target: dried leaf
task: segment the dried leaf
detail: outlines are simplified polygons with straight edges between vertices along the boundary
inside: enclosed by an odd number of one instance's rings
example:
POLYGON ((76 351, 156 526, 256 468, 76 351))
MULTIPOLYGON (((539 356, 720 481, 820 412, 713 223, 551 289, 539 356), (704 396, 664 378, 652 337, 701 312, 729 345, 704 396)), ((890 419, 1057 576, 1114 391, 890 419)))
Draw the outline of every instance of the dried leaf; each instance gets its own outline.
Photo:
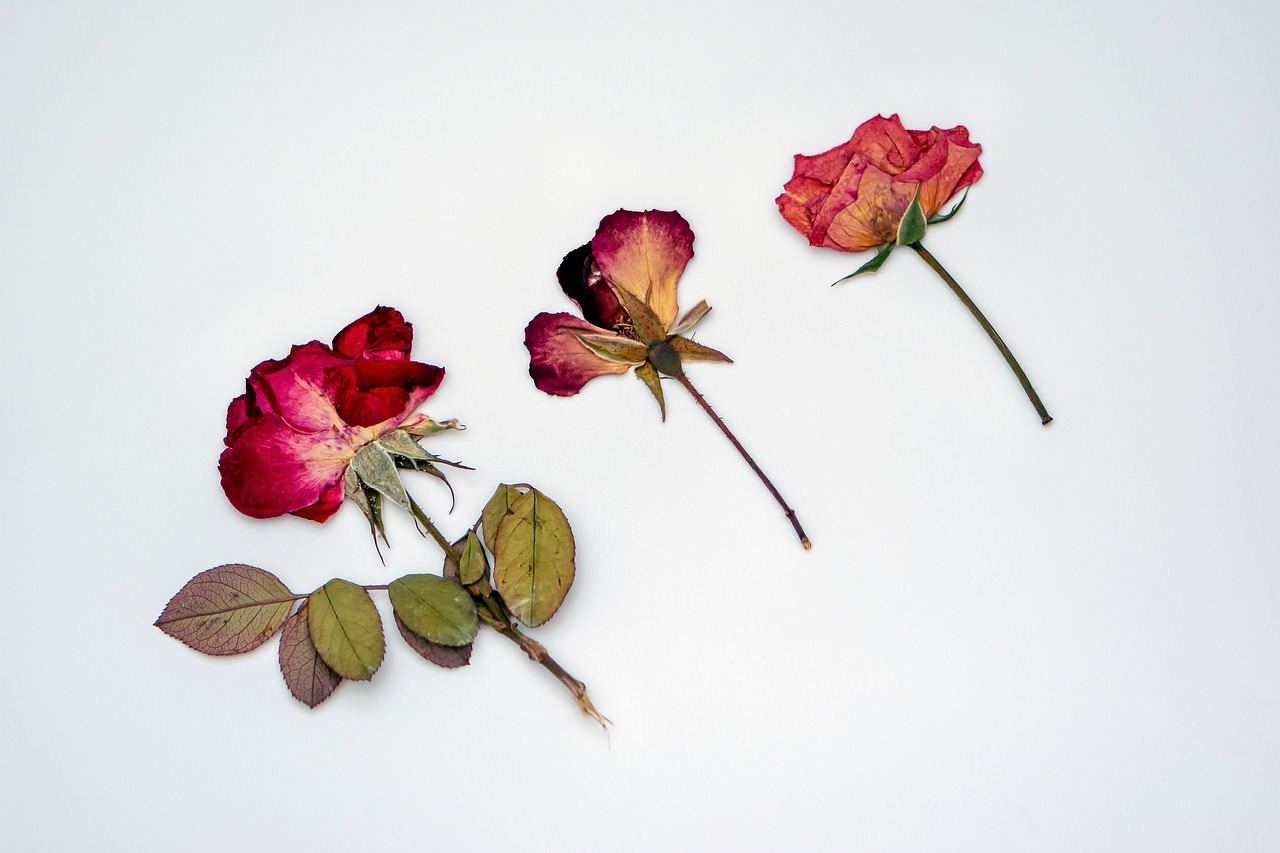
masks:
POLYGON ((550 499, 534 488, 514 501, 507 516, 500 523, 495 541, 494 584, 514 616, 526 625, 533 627, 542 624, 552 617, 563 601, 573 581, 575 548, 571 528, 561 509, 550 499))
POLYGON ((310 608, 309 622, 311 638, 319 654, 328 665, 343 677, 355 680, 369 680, 379 667, 385 651, 381 622, 377 610, 368 594, 362 587, 341 579, 333 579, 308 597, 310 608))
POLYGON ((278 630, 287 618, 296 598, 276 576, 259 568, 240 564, 229 564, 210 569, 195 576, 170 600, 154 625, 197 651, 212 655, 230 655, 246 652, 262 644, 278 630))
POLYGON ((395 616, 395 622, 403 638, 411 648, 429 662, 445 668, 458 668, 469 664, 473 647, 472 642, 459 646, 448 646, 432 642, 410 631, 399 617, 395 616))
POLYGON ((414 633, 435 643, 448 646, 462 646, 472 641, 478 629, 478 618, 475 605, 467 591, 458 584, 435 575, 415 574, 402 577, 389 584, 388 593, 396 616, 414 633))
POLYGON ((473 584, 487 576, 489 568, 482 543, 479 538, 474 532, 469 530, 466 535, 460 550, 460 564, 458 581, 464 585, 473 584))
POLYGON ((482 528, 485 545, 492 554, 496 551, 494 545, 501 519, 510 511, 511 504, 520 497, 521 492, 513 486, 502 484, 497 489, 482 511, 482 528))
POLYGON ((330 696, 342 679, 319 655, 311 638, 308 614, 310 609, 305 601, 300 608, 285 622, 281 637, 279 653, 279 665, 287 687, 295 698, 313 709, 330 696))

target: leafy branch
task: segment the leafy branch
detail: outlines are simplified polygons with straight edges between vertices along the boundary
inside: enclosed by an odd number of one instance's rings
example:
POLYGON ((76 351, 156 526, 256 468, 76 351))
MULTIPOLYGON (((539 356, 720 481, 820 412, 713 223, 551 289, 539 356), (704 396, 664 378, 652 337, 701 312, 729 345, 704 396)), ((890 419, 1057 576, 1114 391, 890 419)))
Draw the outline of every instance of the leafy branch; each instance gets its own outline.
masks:
POLYGON ((407 501, 416 520, 445 553, 443 575, 409 574, 384 585, 359 585, 337 577, 309 594, 294 594, 277 576, 263 569, 240 564, 218 566, 196 575, 172 598, 154 625, 202 654, 229 655, 249 652, 280 632, 279 666, 286 685, 295 698, 313 708, 328 698, 344 679, 370 680, 386 655, 382 623, 369 591, 386 590, 398 630, 405 642, 424 659, 447 669, 469 664, 474 639, 482 622, 509 639, 566 686, 583 712, 603 725, 607 723, 588 698, 586 688, 520 628, 538 626, 554 616, 573 582, 575 545, 569 522, 555 502, 534 488, 503 485, 498 488, 474 526, 458 543, 450 543, 411 497, 407 501))

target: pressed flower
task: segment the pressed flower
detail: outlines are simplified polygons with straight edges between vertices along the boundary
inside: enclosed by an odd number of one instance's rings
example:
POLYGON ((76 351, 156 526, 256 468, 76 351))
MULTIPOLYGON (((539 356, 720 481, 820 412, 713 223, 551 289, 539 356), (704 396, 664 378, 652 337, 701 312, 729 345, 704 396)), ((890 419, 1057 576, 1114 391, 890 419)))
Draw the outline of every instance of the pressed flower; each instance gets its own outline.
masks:
POLYGON ((567 313, 539 313, 526 327, 525 344, 530 353, 530 374, 537 388, 555 396, 574 396, 590 381, 600 376, 622 374, 633 369, 657 400, 665 421, 665 402, 661 377, 670 377, 686 388, 733 444, 782 507, 806 549, 811 546, 793 511, 748 453, 689 380, 682 366, 687 362, 732 362, 724 353, 698 343, 686 336, 711 310, 704 300, 680 317, 677 296, 678 283, 693 252, 694 235, 687 222, 677 211, 618 211, 603 218, 592 241, 566 254, 556 274, 563 292, 580 308, 581 318, 567 313))
POLYGON ((970 141, 966 127, 921 131, 905 129, 897 116, 871 118, 856 129, 850 140, 816 156, 796 155, 793 175, 775 201, 783 218, 815 246, 856 253, 876 248, 875 256, 841 281, 880 269, 896 246, 908 246, 919 254, 963 302, 998 347, 1045 424, 1052 420, 1019 364, 990 323, 955 280, 921 244, 928 225, 947 221, 961 208, 963 196, 947 214, 941 208, 982 176, 981 146, 970 141))
POLYGON ((290 513, 322 523, 340 507, 348 490, 348 468, 361 450, 398 432, 420 435, 458 426, 456 421, 439 424, 413 411, 434 393, 444 376, 444 368, 409 360, 413 329, 394 308, 379 307, 338 332, 331 346, 315 341, 293 347, 285 359, 264 361, 251 371, 245 393, 232 401, 228 409, 226 447, 219 460, 223 488, 230 502, 242 513, 259 519, 290 513))

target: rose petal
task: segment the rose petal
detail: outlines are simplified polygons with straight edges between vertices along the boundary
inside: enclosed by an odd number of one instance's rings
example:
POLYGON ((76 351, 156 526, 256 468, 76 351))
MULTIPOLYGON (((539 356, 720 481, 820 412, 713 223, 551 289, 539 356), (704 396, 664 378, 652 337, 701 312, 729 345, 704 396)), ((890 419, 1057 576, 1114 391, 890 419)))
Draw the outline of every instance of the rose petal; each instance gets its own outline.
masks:
POLYGON ((379 306, 370 313, 354 321, 339 332, 333 340, 333 348, 337 353, 352 359, 378 359, 399 360, 408 358, 412 342, 412 325, 404 321, 403 316, 397 309, 379 306))
POLYGON ((945 153, 944 162, 938 171, 921 185, 920 204, 926 217, 934 216, 960 190, 978 180, 984 172, 978 162, 982 150, 980 145, 969 141, 967 129, 961 125, 949 130, 934 128, 929 132, 933 140, 931 149, 945 153))
POLYGON ((600 327, 611 329, 620 324, 630 322, 627 312, 622 308, 612 290, 604 280, 591 253, 591 244, 588 243, 568 253, 563 259, 557 271, 557 277, 563 291, 579 308, 586 320, 600 327))
POLYGON ((578 393, 588 381, 602 375, 624 373, 632 368, 633 364, 611 361, 594 353, 577 338, 578 334, 592 334, 616 337, 620 336, 566 313, 540 313, 526 327, 525 345, 530 353, 530 374, 539 390, 557 396, 571 396, 578 393))
POLYGON ((337 415, 348 424, 356 426, 373 426, 390 420, 398 423, 434 393, 444 376, 443 368, 413 361, 360 359, 341 367, 331 370, 328 377, 334 388, 337 415))
POLYGON ((230 502, 241 512, 254 518, 267 518, 306 511, 312 520, 323 521, 336 510, 341 500, 334 501, 334 488, 340 496, 346 467, 355 452, 350 437, 338 432, 304 433, 294 430, 278 415, 268 413, 248 423, 226 441, 228 445, 219 460, 222 485, 230 502))
POLYGON ((895 182, 890 176, 870 165, 861 176, 857 200, 836 213, 825 233, 823 245, 845 251, 857 252, 895 241, 900 221, 914 194, 916 184, 895 182))
POLYGON ((642 212, 619 210, 603 219, 590 245, 595 260, 606 279, 648 303, 667 328, 673 323, 677 314, 677 285, 687 263, 692 256, 694 235, 686 220, 678 212, 653 210, 642 212))
POLYGON ((286 360, 264 362, 255 367, 249 378, 246 409, 249 415, 277 413, 298 431, 312 432, 343 425, 335 409, 335 389, 326 379, 327 371, 350 364, 350 360, 337 354, 317 340, 301 346, 294 346, 286 360))
POLYGON ((900 122, 898 115, 894 114, 888 118, 877 116, 866 121, 856 129, 849 143, 853 150, 866 157, 870 165, 891 176, 897 176, 915 166, 921 155, 921 147, 900 122))

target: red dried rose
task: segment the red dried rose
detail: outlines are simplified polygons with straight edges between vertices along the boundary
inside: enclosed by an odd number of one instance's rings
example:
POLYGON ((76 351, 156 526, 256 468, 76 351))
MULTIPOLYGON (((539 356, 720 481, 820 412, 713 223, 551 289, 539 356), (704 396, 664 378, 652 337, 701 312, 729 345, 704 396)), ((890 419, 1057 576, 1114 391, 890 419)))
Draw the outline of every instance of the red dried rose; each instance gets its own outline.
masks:
POLYGON ((346 468, 361 448, 393 431, 431 422, 425 416, 412 414, 439 386, 445 369, 409 360, 413 328, 395 308, 379 307, 338 332, 331 347, 316 341, 293 347, 286 359, 264 361, 250 372, 246 393, 234 399, 228 408, 226 446, 218 462, 223 487, 230 502, 242 513, 259 519, 290 513, 322 523, 342 505, 346 468))
POLYGON ((816 246, 824 246, 842 251, 857 252, 896 242, 900 223, 919 187, 919 204, 926 219, 934 217, 953 196, 980 178, 984 171, 978 162, 981 146, 970 141, 966 127, 917 131, 905 129, 896 114, 888 118, 878 116, 860 124, 849 141, 816 156, 796 155, 793 176, 775 201, 784 219, 816 246))

